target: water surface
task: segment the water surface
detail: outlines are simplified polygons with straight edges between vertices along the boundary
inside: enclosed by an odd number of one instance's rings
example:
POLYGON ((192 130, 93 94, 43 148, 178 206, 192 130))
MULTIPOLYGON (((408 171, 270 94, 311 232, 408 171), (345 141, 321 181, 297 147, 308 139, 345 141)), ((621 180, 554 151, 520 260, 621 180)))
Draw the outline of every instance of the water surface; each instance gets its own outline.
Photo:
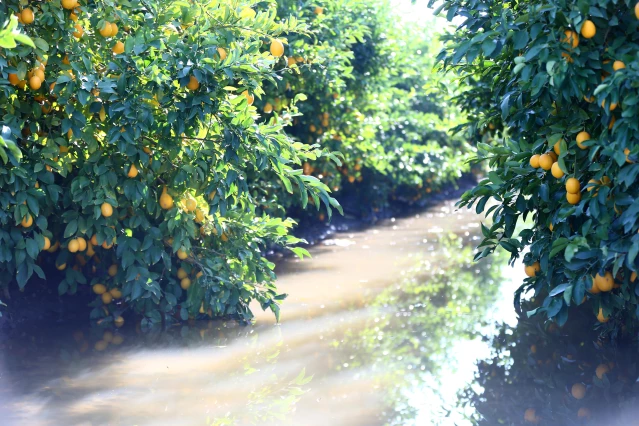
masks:
POLYGON ((490 344, 480 338, 494 334, 494 321, 513 323, 512 293, 521 277, 508 266, 503 256, 473 264, 473 249, 480 237, 479 217, 468 211, 456 212, 450 202, 412 217, 388 221, 364 231, 339 233, 310 250, 314 258, 302 261, 290 259, 277 266, 279 289, 291 295, 282 305, 281 323, 276 325, 272 314, 256 309, 256 325, 243 326, 231 321, 192 322, 161 330, 143 331, 131 324, 115 331, 67 324, 43 324, 0 343, 0 413, 3 425, 195 425, 258 424, 301 425, 468 424, 473 407, 459 408, 457 394, 473 379, 477 360, 491 356, 490 344))

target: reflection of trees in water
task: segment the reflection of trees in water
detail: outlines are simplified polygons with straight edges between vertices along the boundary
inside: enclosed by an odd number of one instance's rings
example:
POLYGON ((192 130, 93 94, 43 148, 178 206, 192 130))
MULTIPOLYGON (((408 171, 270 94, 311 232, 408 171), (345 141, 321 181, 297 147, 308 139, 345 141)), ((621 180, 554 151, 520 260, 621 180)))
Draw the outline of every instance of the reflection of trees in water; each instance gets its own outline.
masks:
POLYGON ((477 425, 518 425, 522 424, 563 425, 591 424, 604 425, 637 425, 639 390, 637 386, 637 342, 626 335, 613 340, 591 328, 593 308, 584 304, 572 315, 562 329, 552 323, 545 325, 541 316, 520 320, 516 327, 501 326, 499 334, 492 342, 493 354, 492 359, 480 362, 478 372, 472 385, 460 393, 460 405, 475 409, 471 419, 477 425))
POLYGON ((378 311, 376 317, 361 331, 346 337, 346 343, 354 353, 366 355, 348 361, 352 367, 372 365, 373 371, 384 371, 380 386, 386 386, 387 409, 384 420, 389 424, 405 424, 416 415, 415 409, 410 406, 406 389, 419 387, 431 373, 435 376, 448 357, 452 343, 464 339, 471 339, 479 335, 489 307, 495 302, 499 288, 500 272, 500 258, 491 263, 486 262, 472 263, 473 253, 471 243, 454 234, 443 234, 434 244, 435 252, 419 259, 415 266, 403 273, 397 284, 387 288, 376 298, 372 305, 378 311))

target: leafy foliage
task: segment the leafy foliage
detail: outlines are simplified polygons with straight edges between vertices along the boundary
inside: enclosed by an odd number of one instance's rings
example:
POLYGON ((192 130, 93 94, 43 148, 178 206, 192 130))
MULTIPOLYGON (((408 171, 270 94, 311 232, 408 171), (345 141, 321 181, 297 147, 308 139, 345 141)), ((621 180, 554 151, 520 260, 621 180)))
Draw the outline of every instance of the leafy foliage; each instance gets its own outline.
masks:
POLYGON ((464 195, 461 204, 492 216, 493 224, 485 229, 479 257, 485 257, 499 246, 510 252, 512 261, 528 249, 523 261, 528 265, 537 264, 539 271, 525 281, 517 294, 530 290, 546 300, 535 312, 543 313, 562 324, 566 321, 569 308, 589 300, 592 311, 603 323, 612 316, 617 320, 635 318, 639 291, 635 284, 639 243, 637 165, 639 96, 637 92, 639 72, 637 32, 639 25, 639 10, 632 1, 578 1, 486 2, 449 0, 440 4, 450 20, 459 19, 458 29, 446 38, 446 47, 439 56, 444 69, 455 72, 470 90, 456 100, 469 115, 468 131, 470 135, 488 134, 497 140, 478 142, 479 160, 488 162, 492 170, 479 186, 464 195), (534 225, 514 235, 518 221, 531 217, 534 225), (598 273, 603 280, 593 288, 593 279, 598 273), (552 150, 558 157, 548 162, 552 150))

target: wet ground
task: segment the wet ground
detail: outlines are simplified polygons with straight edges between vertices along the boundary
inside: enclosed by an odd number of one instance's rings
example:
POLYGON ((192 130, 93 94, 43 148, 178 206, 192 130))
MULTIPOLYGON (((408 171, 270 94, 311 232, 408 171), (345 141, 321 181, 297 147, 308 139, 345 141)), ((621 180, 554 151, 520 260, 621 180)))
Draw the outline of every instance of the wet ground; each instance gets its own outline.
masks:
POLYGON ((276 325, 272 314, 258 312, 255 326, 242 326, 230 321, 193 322, 163 330, 143 331, 133 325, 112 331, 75 324, 44 323, 21 330, 0 344, 0 424, 5 425, 404 425, 525 424, 526 409, 529 419, 541 424, 577 424, 597 415, 576 416, 582 406, 594 410, 610 395, 629 394, 635 376, 631 353, 609 348, 608 341, 582 341, 566 339, 560 329, 549 329, 543 322, 517 324, 512 302, 513 292, 522 278, 521 267, 509 268, 506 257, 498 255, 489 261, 471 262, 480 237, 479 217, 468 211, 456 212, 450 202, 427 211, 404 219, 389 220, 367 230, 337 234, 312 249, 313 259, 303 261, 288 259, 277 267, 279 288, 290 295, 282 307, 281 323, 276 325), (583 400, 572 399, 569 386, 556 378, 582 381, 587 392, 583 400), (615 363, 601 381, 592 381, 593 370, 600 362, 615 363), (619 374, 624 381, 615 386, 619 374))

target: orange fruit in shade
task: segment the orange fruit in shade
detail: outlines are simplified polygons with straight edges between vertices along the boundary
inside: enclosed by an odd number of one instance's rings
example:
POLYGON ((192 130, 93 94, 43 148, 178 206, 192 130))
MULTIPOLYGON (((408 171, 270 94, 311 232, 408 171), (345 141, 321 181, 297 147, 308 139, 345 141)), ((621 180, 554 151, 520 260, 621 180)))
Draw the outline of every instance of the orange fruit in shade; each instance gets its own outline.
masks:
POLYGON ((198 80, 195 76, 190 76, 189 83, 187 84, 187 88, 192 91, 193 91, 197 90, 200 86, 200 84, 198 80))
POLYGON ((131 178, 135 178, 138 174, 139 173, 137 167, 134 165, 136 164, 131 164, 131 165, 127 174, 128 177, 131 178))
POLYGON ((188 253, 185 251, 181 249, 180 248, 177 252, 177 257, 182 260, 185 260, 187 257, 188 259, 188 253))
POLYGON ((83 36, 84 32, 83 28, 81 25, 77 24, 74 26, 75 30, 73 33, 73 36, 77 38, 81 38, 83 36))
POLYGON ((575 32, 571 30, 565 30, 564 32, 565 38, 562 39, 562 42, 570 44, 573 48, 574 48, 578 47, 579 43, 579 37, 576 32, 575 32))
POLYGON ((602 276, 598 274, 594 277, 594 284, 603 292, 607 292, 612 290, 614 285, 614 280, 611 272, 607 272, 602 276))
POLYGON ((115 277, 118 271, 118 267, 116 264, 112 264, 108 269, 108 275, 111 277, 115 277))
POLYGON ((602 308, 599 308, 599 311, 597 315, 597 318, 600 323, 604 323, 608 322, 610 318, 605 316, 604 316, 602 308))
POLYGON ((105 304, 109 304, 113 301, 113 297, 110 293, 106 292, 101 295, 102 302, 105 304))
MULTIPOLYGON (((114 323, 117 328, 122 327, 124 324, 124 320, 122 316, 118 316, 114 319, 114 323)), ((115 343, 115 336, 113 342, 115 343)))
POLYGON ((580 32, 583 37, 589 39, 595 36, 596 34, 596 28, 593 22, 589 20, 585 20, 583 24, 580 32))
POLYGON ((540 419, 540 417, 536 415, 536 410, 532 408, 529 408, 525 410, 524 416, 524 420, 529 423, 535 424, 539 423, 540 419))
POLYGON ((105 202, 105 203, 102 204, 100 208, 101 210, 101 214, 105 217, 111 217, 113 213, 113 208, 110 204, 105 202))
POLYGON ((100 295, 104 294, 107 290, 105 285, 103 284, 97 283, 92 286, 92 288, 93 292, 98 295, 100 295))
POLYGON ((609 373, 610 369, 608 365, 606 364, 601 364, 597 366, 595 373, 596 375, 600 380, 603 379, 604 374, 605 374, 609 373))
POLYGON ((32 90, 36 90, 40 89, 41 85, 42 85, 42 81, 39 76, 33 75, 29 80, 29 85, 32 90))
POLYGON ((558 157, 561 153, 560 143, 564 140, 560 139, 554 144, 553 149, 554 152, 558 157))
POLYGON ((593 277, 592 282, 592 286, 590 289, 586 289, 592 294, 597 294, 601 292, 601 291, 597 286, 595 281, 593 277))
POLYGON ((191 280, 187 277, 186 277, 181 280, 180 285, 183 290, 187 290, 190 288, 191 284, 191 280))
POLYGON ((99 30, 100 35, 101 35, 106 38, 106 37, 110 37, 112 34, 111 24, 109 22, 105 22, 103 27, 100 29, 99 30))
POLYGON ((274 39, 271 43, 270 47, 270 51, 272 55, 276 57, 280 57, 283 55, 284 51, 284 46, 282 42, 280 40, 274 39))
POLYGON ((587 149, 587 147, 581 143, 591 139, 590 134, 587 132, 583 131, 579 133, 578 133, 576 137, 576 142, 579 148, 582 149, 587 149))
POLYGON ((227 56, 227 51, 223 48, 218 46, 217 51, 219 55, 221 60, 225 60, 226 59, 228 55, 227 56))
POLYGON ((33 224, 33 218, 30 214, 26 214, 23 218, 20 224, 21 224, 22 227, 27 228, 31 227, 33 224))
POLYGON ((572 205, 574 205, 578 204, 581 200, 581 194, 579 193, 576 194, 568 193, 567 192, 566 197, 567 201, 572 205))
POLYGON ((42 250, 49 250, 51 246, 51 243, 49 238, 45 236, 43 237, 44 241, 44 242, 42 250))
POLYGON ((636 18, 639 19, 639 1, 635 6, 634 10, 636 18))
POLYGON ((617 60, 613 62, 613 70, 617 71, 625 68, 625 63, 621 61, 617 60))
POLYGON ((535 262, 531 265, 526 265, 525 268, 525 272, 528 277, 535 277, 536 273, 540 271, 540 266, 539 262, 535 262))
POLYGON ((247 100, 248 106, 253 105, 254 101, 254 96, 249 93, 248 90, 246 90, 242 92, 242 94, 247 100))
POLYGON ((571 393, 574 398, 579 400, 584 398, 586 393, 586 388, 584 384, 580 383, 576 383, 572 386, 571 391, 571 393))

